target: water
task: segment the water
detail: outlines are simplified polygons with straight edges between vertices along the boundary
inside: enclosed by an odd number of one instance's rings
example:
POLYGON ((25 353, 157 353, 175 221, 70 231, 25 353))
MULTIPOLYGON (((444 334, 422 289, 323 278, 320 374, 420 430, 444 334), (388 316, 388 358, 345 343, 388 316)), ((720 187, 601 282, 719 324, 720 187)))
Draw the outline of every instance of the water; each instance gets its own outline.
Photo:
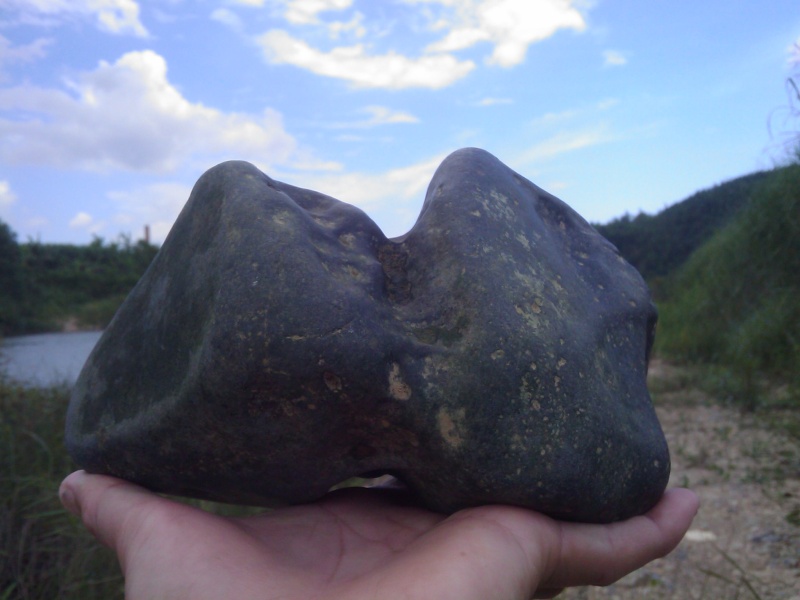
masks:
POLYGON ((102 333, 98 331, 91 332, 53 333, 5 338, 0 346, 0 368, 10 379, 28 386, 41 387, 63 384, 71 385, 75 383, 85 361, 102 333))

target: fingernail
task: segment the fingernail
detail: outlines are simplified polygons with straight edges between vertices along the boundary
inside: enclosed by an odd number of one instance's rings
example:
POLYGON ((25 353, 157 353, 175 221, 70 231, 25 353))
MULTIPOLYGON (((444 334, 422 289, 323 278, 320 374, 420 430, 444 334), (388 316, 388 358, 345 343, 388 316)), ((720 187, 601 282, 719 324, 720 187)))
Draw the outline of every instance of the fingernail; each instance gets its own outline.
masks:
POLYGON ((62 485, 59 491, 59 497, 62 504, 69 512, 76 516, 79 516, 79 508, 73 491, 67 485, 62 485))

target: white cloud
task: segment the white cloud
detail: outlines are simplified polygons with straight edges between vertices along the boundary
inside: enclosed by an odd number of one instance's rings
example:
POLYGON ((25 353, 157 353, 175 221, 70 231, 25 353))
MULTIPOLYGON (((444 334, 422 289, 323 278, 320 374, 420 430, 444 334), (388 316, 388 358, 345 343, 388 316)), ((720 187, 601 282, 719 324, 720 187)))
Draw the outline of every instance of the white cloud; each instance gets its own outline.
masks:
POLYGON ((582 32, 586 27, 585 20, 574 0, 404 0, 409 4, 438 4, 455 9, 452 13, 435 21, 434 28, 439 29, 445 28, 449 30, 443 38, 427 47, 429 52, 451 52, 466 49, 480 42, 493 43, 493 51, 486 62, 504 67, 511 67, 523 62, 529 45, 549 38, 561 29, 571 29, 582 32))
POLYGON ((171 228, 189 197, 192 186, 177 182, 159 182, 129 190, 109 192, 108 196, 115 204, 119 212, 113 219, 118 223, 122 223, 135 228, 136 231, 142 231, 145 225, 150 227, 151 239, 158 244, 163 241, 171 228))
POLYGON ((116 34, 130 34, 141 37, 147 37, 149 33, 139 19, 140 8, 138 3, 134 0, 5 0, 4 4, 19 14, 25 20, 46 17, 80 17, 93 16, 101 29, 116 34))
POLYGON ((0 211, 9 207, 17 201, 17 197, 11 188, 10 183, 6 180, 0 180, 0 211))
POLYGON ((476 105, 483 107, 499 105, 506 105, 513 104, 513 100, 509 98, 504 98, 486 97, 479 101, 476 105))
POLYGON ((566 110, 555 112, 549 112, 533 119, 531 123, 534 127, 551 126, 566 121, 571 120, 583 113, 585 109, 566 109, 566 110))
POLYGON ((613 141, 615 137, 607 131, 607 127, 601 124, 597 126, 580 131, 559 133, 531 147, 525 151, 514 161, 515 167, 532 163, 541 162, 555 157, 562 154, 613 141))
POLYGON ((347 33, 358 39, 362 38, 366 35, 367 30, 363 23, 364 18, 362 13, 356 12, 351 20, 346 22, 340 21, 331 22, 326 24, 329 37, 333 39, 338 39, 342 34, 347 33))
POLYGON ((396 236, 406 232, 418 215, 426 189, 435 171, 447 154, 440 154, 417 163, 375 174, 354 172, 321 176, 309 175, 292 184, 317 190, 340 200, 356 206, 368 213, 378 224, 387 236, 396 236))
POLYGON ((28 44, 14 46, 10 40, 0 34, 0 80, 4 80, 3 69, 7 66, 19 63, 26 63, 35 61, 46 56, 46 48, 52 44, 54 40, 47 38, 39 38, 28 44))
MULTIPOLYGON (((363 25, 363 15, 356 11, 350 21, 324 22, 319 15, 326 11, 341 11, 352 8, 353 0, 285 0, 284 18, 290 25, 313 26, 310 35, 318 41, 320 28, 326 30, 329 37, 336 40, 344 32, 359 40, 371 33, 369 42, 323 49, 309 43, 305 29, 294 28, 290 31, 273 29, 256 38, 267 60, 274 64, 289 64, 323 76, 346 80, 357 87, 391 89, 420 88, 441 89, 466 76, 476 67, 472 60, 460 60, 452 54, 483 42, 491 44, 492 50, 486 60, 488 64, 511 67, 523 62, 529 45, 545 39, 564 29, 583 31, 586 27, 584 16, 577 6, 587 6, 579 0, 401 0, 406 5, 427 4, 425 10, 414 12, 415 20, 423 19, 431 31, 444 31, 444 37, 415 51, 398 51, 395 47, 381 53, 373 49, 380 44, 385 44, 392 31, 392 27, 382 27, 377 31, 363 25)), ((397 47, 407 47, 410 39, 404 38, 397 47)))
POLYGON ((363 129, 390 124, 414 124, 420 122, 417 117, 407 112, 395 110, 382 106, 373 105, 365 107, 358 112, 368 115, 366 119, 351 122, 339 123, 334 123, 327 127, 334 129, 363 129))
POLYGON ((336 141, 350 143, 361 143, 366 141, 370 139, 362 135, 346 134, 338 135, 334 138, 336 141))
POLYGON ((367 106, 363 111, 371 115, 365 125, 372 126, 386 124, 409 123, 418 123, 419 119, 409 113, 402 111, 397 111, 381 106, 367 106))
POLYGON ((620 101, 613 98, 606 98, 591 106, 586 106, 578 108, 572 108, 557 112, 549 112, 532 120, 531 125, 538 128, 547 127, 551 128, 567 121, 571 121, 588 116, 593 117, 598 112, 605 112, 616 106, 620 101))
POLYGON ((218 8, 213 11, 210 16, 211 19, 221 23, 235 30, 239 31, 243 29, 243 23, 240 17, 232 11, 226 8, 218 8))
POLYGON ((567 182, 555 180, 548 183, 545 189, 551 193, 561 192, 569 188, 571 186, 567 182))
POLYGON ((69 222, 69 227, 74 228, 85 228, 91 225, 94 221, 93 217, 89 214, 81 211, 76 214, 69 222))
POLYGON ((605 111, 611 109, 619 104, 619 100, 615 98, 607 98, 597 103, 596 108, 601 111, 605 111))
POLYGON ((314 166, 314 157, 304 156, 293 137, 284 130, 281 115, 268 107, 258 116, 239 113, 227 113, 186 99, 167 79, 167 65, 162 57, 151 51, 129 52, 112 64, 102 61, 96 70, 85 73, 69 85, 73 94, 57 89, 40 88, 29 85, 0 89, 0 159, 14 163, 37 164, 98 170, 118 169, 155 172, 169 172, 191 160, 202 161, 205 167, 213 160, 243 158, 269 165, 280 164, 299 168, 314 166), (1 111, 20 111, 29 117, 10 116, 3 119, 1 111))
POLYGON ((319 22, 318 16, 320 12, 333 11, 340 11, 349 8, 352 4, 354 0, 287 0, 286 5, 285 17, 290 23, 297 24, 315 24, 319 22))
POLYGON ((337 47, 328 52, 323 52, 282 30, 270 30, 257 39, 267 59, 274 64, 288 64, 309 70, 319 75, 345 80, 358 87, 392 89, 420 88, 439 89, 447 86, 467 75, 475 66, 472 61, 460 61, 448 54, 427 55, 413 59, 392 51, 381 55, 369 55, 362 44, 337 47))
POLYGON ((604 64, 605 67, 623 66, 627 64, 628 60, 626 56, 622 53, 618 51, 614 50, 607 50, 603 52, 604 64))
MULTIPOLYGON (((366 36, 367 30, 363 24, 364 16, 361 12, 355 11, 349 21, 320 21, 319 13, 327 11, 344 10, 352 6, 352 0, 290 0, 284 2, 283 16, 288 23, 297 26, 317 26, 322 28, 326 31, 329 38, 334 40, 346 35, 358 39, 366 36)), ((222 7, 212 11, 211 18, 237 31, 244 31, 244 21, 237 13, 230 9, 222 7)), ((235 4, 253 7, 264 7, 264 0, 227 0, 235 4)))

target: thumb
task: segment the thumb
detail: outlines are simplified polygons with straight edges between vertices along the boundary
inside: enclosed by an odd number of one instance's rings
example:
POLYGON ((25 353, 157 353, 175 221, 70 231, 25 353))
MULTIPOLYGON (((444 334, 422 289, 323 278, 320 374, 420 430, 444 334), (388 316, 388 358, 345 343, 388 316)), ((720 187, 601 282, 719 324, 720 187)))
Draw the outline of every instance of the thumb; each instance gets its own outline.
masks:
POLYGON ((161 498, 132 483, 109 476, 89 474, 84 471, 77 471, 68 476, 62 483, 59 490, 59 498, 66 509, 79 518, 97 540, 119 553, 127 546, 131 536, 135 533, 137 524, 144 511, 161 502, 161 498))
POLYGON ((666 491, 659 503, 646 514, 620 522, 604 525, 573 523, 563 523, 559 525, 561 537, 559 552, 550 566, 546 585, 555 589, 578 585, 608 585, 651 561, 664 556, 673 550, 683 538, 698 510, 699 500, 696 494, 687 489, 672 489, 666 491))

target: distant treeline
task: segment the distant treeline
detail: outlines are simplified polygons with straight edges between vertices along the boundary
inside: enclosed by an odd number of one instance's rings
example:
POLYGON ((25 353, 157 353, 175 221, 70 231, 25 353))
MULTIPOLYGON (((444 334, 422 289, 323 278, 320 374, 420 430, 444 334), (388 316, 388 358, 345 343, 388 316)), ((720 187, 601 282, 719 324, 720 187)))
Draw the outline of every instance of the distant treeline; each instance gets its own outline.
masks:
POLYGON ((763 171, 741 177, 700 192, 653 215, 641 213, 634 218, 627 214, 604 225, 595 225, 599 232, 613 243, 627 260, 636 267, 648 281, 667 275, 686 262, 690 255, 735 217, 750 201, 767 180, 774 175, 774 171, 763 171))
POLYGON ((645 277, 654 290, 660 316, 656 340, 657 353, 671 359, 714 367, 729 396, 752 408, 764 400, 763 379, 785 383, 782 402, 800 408, 800 161, 789 166, 744 177, 702 192, 656 215, 621 219, 598 228, 645 277))
POLYGON ((759 386, 764 374, 788 384, 784 401, 800 408, 800 164, 774 173, 758 190, 752 200, 730 224, 716 234, 690 257, 684 266, 670 276, 660 290, 661 323, 657 337, 659 351, 666 356, 721 366, 727 369, 725 375, 732 383, 731 394, 753 409, 761 400, 759 386))
POLYGON ((0 222, 0 335, 9 335, 60 330, 67 328, 104 328, 122 301, 144 272, 157 252, 157 247, 143 241, 134 242, 124 236, 108 244, 98 237, 90 245, 44 244, 38 242, 18 243, 14 232, 4 223, 0 222))

